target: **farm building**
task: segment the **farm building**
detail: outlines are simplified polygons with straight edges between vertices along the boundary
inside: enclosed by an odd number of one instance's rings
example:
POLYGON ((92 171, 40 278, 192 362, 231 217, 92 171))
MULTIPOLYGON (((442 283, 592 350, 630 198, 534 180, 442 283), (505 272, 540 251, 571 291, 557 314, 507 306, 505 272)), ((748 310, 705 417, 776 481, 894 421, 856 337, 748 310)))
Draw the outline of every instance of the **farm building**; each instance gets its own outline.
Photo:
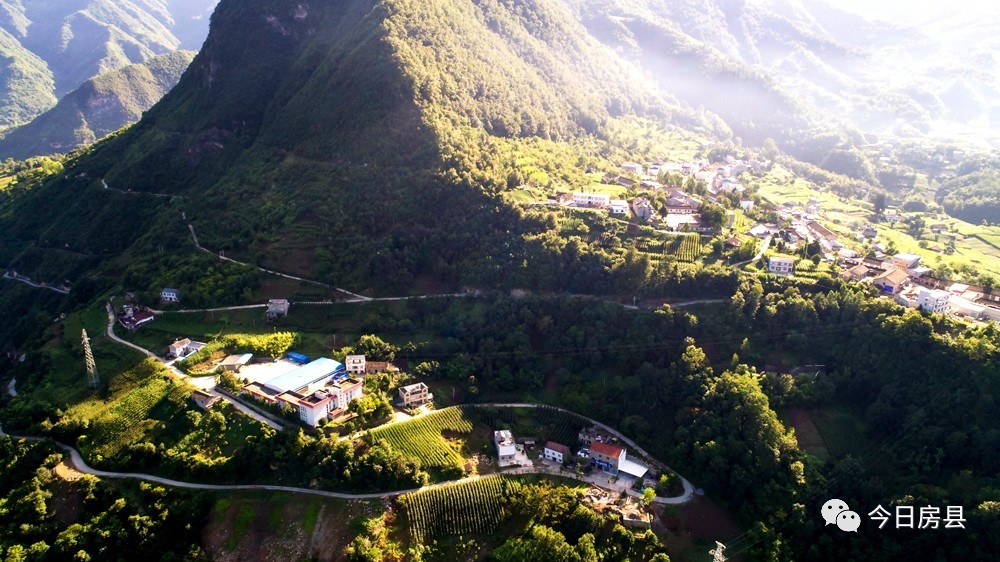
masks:
POLYGON ((509 430, 498 430, 494 432, 494 442, 496 446, 499 460, 502 466, 506 463, 512 462, 516 454, 516 446, 514 438, 509 430))
POLYGON ((257 381, 244 386, 243 391, 264 401, 295 407, 299 413, 300 420, 313 427, 339 410, 345 410, 350 403, 362 397, 363 393, 363 383, 358 379, 350 377, 343 364, 328 358, 321 358, 262 383, 257 381))
POLYGON ((404 407, 408 407, 416 405, 420 405, 433 399, 433 394, 430 393, 429 389, 424 382, 418 383, 398 388, 399 398, 399 403, 404 407))
POLYGON ((253 359, 252 354, 243 354, 241 355, 231 355, 227 357, 221 362, 220 366, 223 371, 238 372, 253 359))

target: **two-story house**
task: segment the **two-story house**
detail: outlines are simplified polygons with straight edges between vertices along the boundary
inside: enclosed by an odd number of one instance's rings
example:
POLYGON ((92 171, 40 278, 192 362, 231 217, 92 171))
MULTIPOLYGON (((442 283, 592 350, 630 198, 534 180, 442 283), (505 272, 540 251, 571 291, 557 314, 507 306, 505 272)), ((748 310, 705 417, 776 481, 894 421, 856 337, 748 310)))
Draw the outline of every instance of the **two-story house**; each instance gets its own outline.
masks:
POLYGON ((433 395, 425 383, 421 382, 401 387, 398 390, 400 404, 405 408, 424 404, 429 401, 433 400, 433 395))

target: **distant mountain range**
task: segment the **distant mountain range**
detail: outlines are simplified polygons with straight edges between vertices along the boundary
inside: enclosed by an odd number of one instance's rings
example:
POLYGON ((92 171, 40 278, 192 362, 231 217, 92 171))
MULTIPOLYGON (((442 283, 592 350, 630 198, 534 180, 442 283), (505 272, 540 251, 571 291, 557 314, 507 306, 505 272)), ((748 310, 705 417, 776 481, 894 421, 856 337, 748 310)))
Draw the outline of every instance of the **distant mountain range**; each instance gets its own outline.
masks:
POLYGON ((180 49, 198 49, 207 32, 209 18, 217 0, 0 0, 0 100, 0 129, 24 124, 56 104, 61 97, 93 77, 131 64, 143 62, 157 55, 180 49))
MULTIPOLYGON (((824 121, 838 122, 863 132, 919 137, 928 135, 960 137, 982 144, 989 140, 1000 147, 1000 136, 992 132, 1000 123, 1000 60, 997 55, 1000 39, 995 32, 997 7, 961 4, 937 6, 915 28, 911 19, 903 16, 894 21, 872 21, 822 0, 569 0, 592 33, 626 58, 642 66, 665 89, 692 105, 702 105, 724 117, 737 133, 758 141, 761 135, 781 136, 785 128, 824 121)), ((802 136, 798 130, 785 130, 792 137, 802 136)), ((787 138, 793 144, 802 139, 787 138)))
POLYGON ((142 63, 134 64, 102 74, 85 82, 81 86, 64 96, 55 106, 26 124, 10 131, 0 141, 0 159, 12 158, 18 160, 35 156, 65 153, 94 142, 134 122, 176 84, 196 53, 192 51, 176 51, 154 57, 142 63))

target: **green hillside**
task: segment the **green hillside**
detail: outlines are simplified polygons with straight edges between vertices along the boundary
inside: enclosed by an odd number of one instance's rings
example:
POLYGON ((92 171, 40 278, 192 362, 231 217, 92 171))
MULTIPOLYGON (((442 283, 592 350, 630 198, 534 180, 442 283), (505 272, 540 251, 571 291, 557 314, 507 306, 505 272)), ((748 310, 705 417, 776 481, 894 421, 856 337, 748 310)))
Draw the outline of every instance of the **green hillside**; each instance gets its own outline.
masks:
POLYGON ((0 75, 0 129, 28 121, 33 117, 55 104, 53 75, 44 60, 23 47, 16 38, 4 29, 0 29, 0 55, 3 59, 0 75))
POLYGON ((619 149, 607 131, 632 130, 639 115, 698 123, 698 116, 656 98, 630 68, 590 37, 566 9, 545 1, 513 3, 364 1, 302 7, 287 1, 262 0, 251 5, 223 1, 214 17, 212 35, 179 84, 136 125, 68 164, 70 179, 61 178, 13 200, 5 233, 10 241, 0 259, 16 263, 23 243, 44 238, 52 245, 87 253, 119 253, 131 247, 132 262, 159 259, 163 246, 190 252, 182 211, 197 230, 202 245, 273 268, 364 291, 404 293, 425 277, 450 285, 565 286, 562 269, 576 269, 574 287, 603 292, 614 290, 610 276, 624 253, 574 249, 570 259, 559 258, 564 243, 543 234, 557 232, 559 217, 514 206, 503 194, 518 185, 523 154, 545 154, 557 149, 534 143, 538 137, 572 149, 546 172, 566 179, 563 190, 583 181, 580 161, 611 169, 635 152, 619 149), (177 199, 150 198, 125 217, 110 209, 122 196, 101 189, 100 177, 114 188, 176 195, 177 199), (547 279, 539 279, 537 265, 545 262, 547 279), (52 214, 17 212, 30 206, 52 214), (106 217, 98 228, 92 217, 106 217))
POLYGON ((54 107, 30 122, 7 133, 0 142, 0 159, 12 158, 20 160, 35 156, 69 152, 100 139, 128 124, 133 123, 175 85, 196 54, 191 51, 178 51, 155 57, 143 63, 130 65, 101 75, 88 81, 66 96, 54 107))
POLYGON ((58 99, 93 77, 180 48, 197 49, 207 30, 207 19, 217 0, 190 0, 165 2, 161 0, 0 0, 0 54, 4 57, 5 71, 0 73, 0 129, 26 123, 54 105, 58 99))

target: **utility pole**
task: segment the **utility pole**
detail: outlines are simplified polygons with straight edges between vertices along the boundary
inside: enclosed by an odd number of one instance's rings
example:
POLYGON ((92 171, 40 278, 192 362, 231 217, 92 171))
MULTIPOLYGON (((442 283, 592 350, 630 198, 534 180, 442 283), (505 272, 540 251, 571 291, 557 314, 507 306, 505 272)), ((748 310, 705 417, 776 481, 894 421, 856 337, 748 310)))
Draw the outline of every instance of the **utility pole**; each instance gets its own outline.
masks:
POLYGON ((84 349, 85 361, 85 365, 87 373, 89 386, 93 389, 97 389, 99 385, 100 381, 96 368, 96 364, 93 355, 90 344, 90 340, 85 329, 82 332, 82 344, 84 349))
POLYGON ((713 562, 726 562, 726 558, 724 553, 726 546, 720 542, 716 541, 716 548, 708 552, 712 557, 713 562))

